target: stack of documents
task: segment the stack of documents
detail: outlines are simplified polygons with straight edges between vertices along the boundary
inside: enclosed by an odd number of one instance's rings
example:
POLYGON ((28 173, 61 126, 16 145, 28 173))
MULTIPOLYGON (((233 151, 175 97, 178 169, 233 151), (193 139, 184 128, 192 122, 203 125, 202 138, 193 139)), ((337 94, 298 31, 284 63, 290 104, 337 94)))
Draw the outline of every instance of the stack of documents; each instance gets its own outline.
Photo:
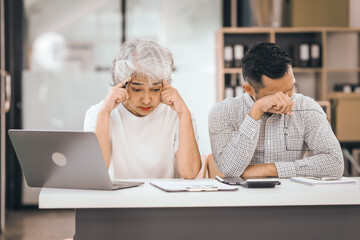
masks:
POLYGON ((329 180, 325 178, 321 178, 305 177, 292 177, 291 180, 295 182, 301 183, 309 185, 317 185, 336 184, 355 184, 359 182, 355 179, 351 178, 343 177, 339 179, 333 180, 329 180))
POLYGON ((213 179, 203 179, 201 180, 164 180, 154 181, 150 182, 150 184, 164 191, 169 192, 193 192, 224 191, 233 191, 238 189, 237 187, 226 185, 219 182, 213 179))

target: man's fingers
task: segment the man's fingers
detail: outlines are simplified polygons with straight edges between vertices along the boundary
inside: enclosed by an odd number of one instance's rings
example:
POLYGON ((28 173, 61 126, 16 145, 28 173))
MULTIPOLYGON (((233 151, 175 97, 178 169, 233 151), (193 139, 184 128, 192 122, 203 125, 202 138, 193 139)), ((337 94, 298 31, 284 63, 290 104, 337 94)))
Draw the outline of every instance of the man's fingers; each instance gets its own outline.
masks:
POLYGON ((284 114, 288 114, 293 111, 292 110, 293 103, 291 99, 288 94, 284 94, 286 95, 283 98, 283 99, 286 105, 286 108, 284 114))
POLYGON ((286 99, 288 104, 288 108, 286 114, 291 114, 292 112, 293 106, 294 104, 292 100, 288 97, 287 99, 286 99))
POLYGON ((289 106, 286 100, 287 99, 281 98, 280 99, 282 105, 281 110, 280 110, 282 114, 283 114, 287 113, 288 107, 289 106))
POLYGON ((273 97, 275 104, 274 109, 275 109, 277 114, 288 114, 292 112, 293 102, 289 96, 288 95, 281 92, 279 92, 273 96, 274 98, 273 97))

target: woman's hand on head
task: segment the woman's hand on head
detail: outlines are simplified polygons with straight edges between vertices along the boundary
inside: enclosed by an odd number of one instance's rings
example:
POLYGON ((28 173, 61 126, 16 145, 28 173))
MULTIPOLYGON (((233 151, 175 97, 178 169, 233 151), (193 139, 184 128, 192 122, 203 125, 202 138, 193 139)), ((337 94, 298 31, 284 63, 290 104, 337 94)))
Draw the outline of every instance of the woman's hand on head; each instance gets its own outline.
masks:
POLYGON ((126 89, 126 84, 130 82, 131 80, 131 78, 128 79, 113 87, 109 90, 108 94, 105 99, 102 106, 102 110, 106 112, 110 113, 121 103, 126 102, 129 98, 129 96, 126 89))
POLYGON ((170 85, 164 78, 163 81, 163 89, 161 94, 161 98, 162 102, 163 103, 169 106, 180 115, 184 113, 188 113, 189 110, 188 109, 185 103, 176 89, 170 86, 170 85))

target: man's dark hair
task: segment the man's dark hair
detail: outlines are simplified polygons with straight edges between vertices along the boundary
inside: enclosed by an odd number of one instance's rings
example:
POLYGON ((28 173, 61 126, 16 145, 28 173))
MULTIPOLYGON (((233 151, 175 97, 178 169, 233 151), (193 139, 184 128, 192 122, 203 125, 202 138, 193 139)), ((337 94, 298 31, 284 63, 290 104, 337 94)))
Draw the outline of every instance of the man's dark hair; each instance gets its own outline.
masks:
POLYGON ((272 79, 278 79, 283 77, 288 71, 292 61, 288 54, 276 44, 272 43, 256 43, 249 49, 243 58, 241 66, 244 79, 246 81, 257 91, 264 86, 262 80, 262 74, 272 79))

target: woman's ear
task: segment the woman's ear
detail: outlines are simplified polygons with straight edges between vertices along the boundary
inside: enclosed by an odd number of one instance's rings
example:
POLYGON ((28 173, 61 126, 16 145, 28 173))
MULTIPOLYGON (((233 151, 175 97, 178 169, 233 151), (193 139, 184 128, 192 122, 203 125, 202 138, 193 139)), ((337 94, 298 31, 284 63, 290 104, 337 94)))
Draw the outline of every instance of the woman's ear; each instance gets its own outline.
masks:
POLYGON ((244 91, 250 95, 250 96, 254 96, 255 94, 255 89, 247 82, 246 81, 243 85, 243 87, 244 91))

